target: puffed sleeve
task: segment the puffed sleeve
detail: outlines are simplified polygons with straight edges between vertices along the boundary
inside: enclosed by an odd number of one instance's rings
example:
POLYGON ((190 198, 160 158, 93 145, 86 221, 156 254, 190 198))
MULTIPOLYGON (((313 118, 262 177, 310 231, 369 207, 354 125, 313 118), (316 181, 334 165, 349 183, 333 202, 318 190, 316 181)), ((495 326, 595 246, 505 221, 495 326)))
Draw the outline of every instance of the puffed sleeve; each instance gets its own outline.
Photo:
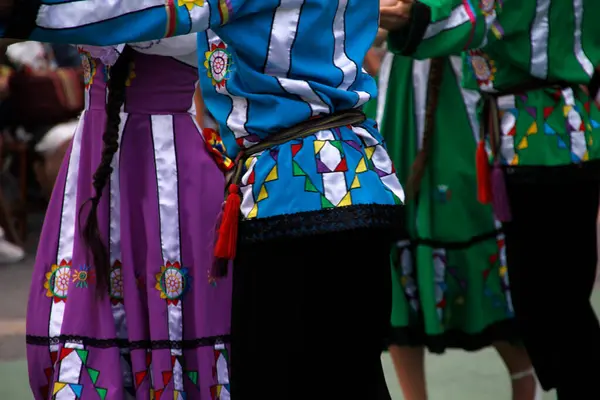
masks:
POLYGON ((56 43, 75 43, 102 46, 147 41, 199 32, 226 24, 242 15, 242 7, 247 0, 63 0, 20 0, 15 2, 15 8, 5 25, 0 24, 0 37, 56 43))

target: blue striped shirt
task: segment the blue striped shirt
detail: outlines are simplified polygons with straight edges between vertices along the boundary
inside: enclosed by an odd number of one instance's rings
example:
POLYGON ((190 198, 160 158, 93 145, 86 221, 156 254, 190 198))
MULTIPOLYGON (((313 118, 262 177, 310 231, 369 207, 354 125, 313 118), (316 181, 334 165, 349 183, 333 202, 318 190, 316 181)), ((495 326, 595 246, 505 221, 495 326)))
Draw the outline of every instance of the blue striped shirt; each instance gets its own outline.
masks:
MULTIPOLYGON (((35 27, 29 39, 46 42, 109 45, 159 39, 165 37, 198 32, 199 72, 203 96, 207 106, 219 124, 220 131, 212 144, 230 159, 234 158, 242 147, 249 147, 269 135, 313 117, 353 108, 359 108, 376 95, 375 81, 362 69, 363 60, 377 33, 379 12, 378 1, 352 0, 45 0, 38 10, 35 27)), ((402 189, 394 174, 393 166, 374 123, 367 122, 354 130, 348 128, 303 139, 312 154, 299 154, 303 161, 289 164, 291 178, 303 171, 311 183, 301 185, 307 193, 320 193, 322 199, 301 201, 272 196, 272 204, 261 212, 251 211, 255 204, 241 205, 245 218, 286 214, 356 204, 398 205, 403 197, 402 189), (356 179, 357 174, 363 174, 362 184, 356 179)), ((246 188, 251 185, 255 202, 266 199, 264 184, 275 185, 265 174, 260 183, 249 185, 252 163, 248 160, 244 176, 246 188)), ((285 192, 292 183, 280 178, 280 192, 285 192)), ((259 153, 255 168, 262 169, 261 158, 259 153)), ((244 201, 248 203, 248 195, 244 191, 244 201)))

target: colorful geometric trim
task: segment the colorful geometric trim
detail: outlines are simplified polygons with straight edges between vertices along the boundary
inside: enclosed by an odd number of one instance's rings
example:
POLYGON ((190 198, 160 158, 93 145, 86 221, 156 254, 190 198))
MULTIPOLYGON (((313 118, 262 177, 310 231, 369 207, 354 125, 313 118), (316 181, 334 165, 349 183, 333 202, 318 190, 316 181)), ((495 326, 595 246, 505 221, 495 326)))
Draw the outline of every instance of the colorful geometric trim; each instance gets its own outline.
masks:
POLYGON ((190 11, 195 7, 203 7, 204 5, 204 0, 178 0, 178 6, 180 7, 184 6, 186 7, 188 11, 190 11))
POLYGON ((231 4, 230 0, 220 0, 219 3, 219 11, 221 19, 221 25, 224 25, 229 22, 233 14, 233 8, 231 4))
POLYGON ((224 172, 230 171, 234 166, 233 162, 226 154, 226 148, 219 133, 215 130, 210 128, 204 128, 202 133, 206 147, 210 154, 213 158, 219 168, 224 172))
POLYGON ((223 343, 216 343, 214 349, 214 354, 215 364, 213 368, 213 377, 217 383, 211 386, 210 391, 212 400, 226 400, 230 399, 229 361, 229 355, 228 350, 223 343))
POLYGON ((175 35, 177 24, 177 7, 174 0, 166 0, 165 5, 166 12, 167 16, 167 23, 166 28, 165 37, 171 37, 175 35))

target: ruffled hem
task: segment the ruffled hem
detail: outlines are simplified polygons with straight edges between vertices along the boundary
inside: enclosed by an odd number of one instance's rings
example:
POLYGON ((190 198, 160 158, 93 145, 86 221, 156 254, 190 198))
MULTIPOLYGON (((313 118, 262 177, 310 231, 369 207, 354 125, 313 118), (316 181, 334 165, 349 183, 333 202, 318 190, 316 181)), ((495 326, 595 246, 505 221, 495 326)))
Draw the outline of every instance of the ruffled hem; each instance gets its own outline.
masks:
POLYGON ((426 347, 431 353, 438 354, 442 354, 449 349, 458 349, 471 352, 475 352, 490 346, 496 342, 506 342, 518 344, 521 340, 515 320, 511 319, 507 319, 502 321, 492 324, 482 331, 478 333, 469 333, 458 330, 450 330, 438 335, 427 335, 424 331, 422 327, 392 327, 385 346, 386 350, 390 345, 413 347, 426 347))

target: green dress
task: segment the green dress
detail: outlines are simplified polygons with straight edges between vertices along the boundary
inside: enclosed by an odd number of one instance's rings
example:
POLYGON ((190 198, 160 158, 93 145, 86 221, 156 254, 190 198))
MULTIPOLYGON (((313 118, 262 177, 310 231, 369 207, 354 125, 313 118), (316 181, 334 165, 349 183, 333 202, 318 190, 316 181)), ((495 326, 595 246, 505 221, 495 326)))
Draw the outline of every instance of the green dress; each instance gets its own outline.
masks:
MULTIPOLYGON (((505 259, 504 240, 490 206, 478 204, 476 193, 475 151, 479 129, 477 104, 480 97, 478 92, 460 89, 462 65, 459 57, 444 58, 438 106, 435 113, 430 155, 417 197, 406 202, 407 240, 400 241, 392 255, 393 295, 392 323, 393 327, 391 344, 417 346, 426 345, 432 352, 442 352, 447 348, 477 350, 499 340, 516 340, 505 259)), ((388 54, 384 59, 379 77, 378 120, 401 182, 406 183, 415 157, 421 146, 424 128, 430 61, 414 61, 405 57, 388 54)))
MULTIPOLYGON (((534 172, 542 167, 571 167, 576 166, 594 167, 592 173, 597 173, 600 156, 600 112, 590 97, 578 86, 588 84, 600 62, 600 22, 600 0, 482 0, 471 2, 460 0, 420 0, 414 8, 411 22, 405 29, 391 33, 388 44, 391 51, 418 59, 462 54, 464 66, 472 71, 463 81, 463 86, 499 97, 500 134, 497 143, 500 164, 510 167, 511 174, 534 172), (563 86, 534 90, 517 89, 533 79, 549 82, 561 82, 563 86), (424 11, 425 5, 429 7, 429 14, 424 11)), ((547 172, 555 169, 541 168, 547 172)))

